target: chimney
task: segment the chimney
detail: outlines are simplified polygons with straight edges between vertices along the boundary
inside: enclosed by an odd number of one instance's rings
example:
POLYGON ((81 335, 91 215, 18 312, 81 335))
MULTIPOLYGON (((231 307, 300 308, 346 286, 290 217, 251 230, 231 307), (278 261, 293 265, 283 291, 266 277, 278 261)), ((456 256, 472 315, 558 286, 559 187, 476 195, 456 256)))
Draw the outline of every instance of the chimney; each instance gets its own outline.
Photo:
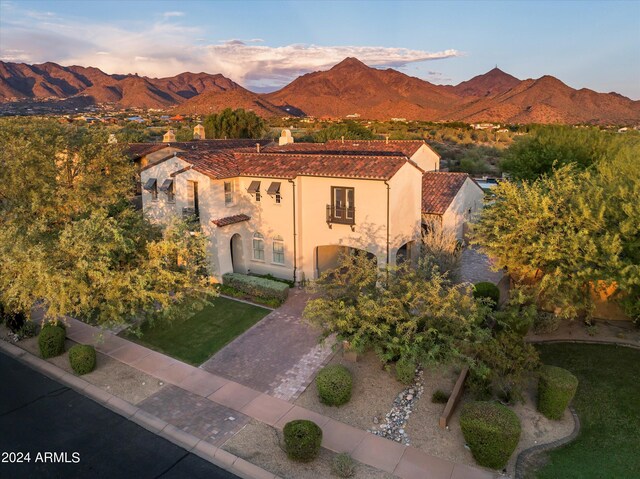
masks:
POLYGON ((389 135, 385 135, 385 144, 388 144, 389 142, 389 135))
POLYGON ((175 142, 176 140, 176 138, 175 133, 173 129, 169 129, 163 136, 163 141, 164 143, 168 143, 175 142))
POLYGON ((344 137, 345 139, 344 134, 342 137, 341 135, 341 141, 343 145, 344 143, 344 137))
POLYGON ((279 146, 290 144, 294 143, 294 140, 289 129, 283 129, 281 133, 281 135, 279 139, 279 146))
POLYGON ((196 140, 202 140, 206 139, 205 134, 205 130, 202 124, 198 123, 194 128, 193 135, 193 139, 196 140))
POLYGON ((260 153, 260 143, 256 143, 256 152, 259 153, 260 153))

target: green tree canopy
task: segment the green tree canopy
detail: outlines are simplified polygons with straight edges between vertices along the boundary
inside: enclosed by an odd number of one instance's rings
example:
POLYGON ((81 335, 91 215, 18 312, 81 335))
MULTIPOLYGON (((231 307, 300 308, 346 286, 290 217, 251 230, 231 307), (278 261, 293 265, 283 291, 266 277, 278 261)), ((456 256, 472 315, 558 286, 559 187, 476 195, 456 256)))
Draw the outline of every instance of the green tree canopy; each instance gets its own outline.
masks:
POLYGON ((221 112, 207 116, 204 120, 203 124, 207 138, 261 138, 265 133, 267 129, 264 120, 253 112, 242 109, 232 110, 230 107, 221 112))
POLYGON ((314 141, 319 142, 325 142, 328 140, 337 140, 343 138, 351 140, 358 140, 356 139, 368 140, 375 139, 375 135, 371 130, 360 124, 353 121, 346 121, 341 123, 333 124, 320 130, 314 134, 314 141))
POLYGON ((573 164, 561 167, 541 179, 520 183, 504 182, 494 189, 495 197, 485 208, 475 231, 475 241, 497 262, 496 266, 507 268, 516 279, 535 282, 539 299, 542 303, 560 307, 565 316, 574 316, 580 312, 589 312, 593 309, 592 290, 616 283, 630 314, 636 319, 640 318, 640 199, 640 146, 631 142, 618 147, 614 154, 584 170, 573 164))
POLYGON ((536 126, 529 134, 517 138, 507 150, 501 163, 501 168, 517 179, 533 180, 567 164, 574 164, 577 168, 584 169, 602 159, 614 157, 625 144, 640 145, 640 138, 636 135, 620 135, 616 133, 602 131, 597 128, 579 128, 568 126, 536 126))
POLYGON ((0 267, 0 302, 10 309, 27 312, 37 301, 43 301, 50 316, 71 315, 101 323, 116 323, 155 313, 172 317, 183 299, 190 297, 204 298, 208 291, 202 237, 189 235, 184 224, 176 223, 163 230, 150 224, 130 206, 134 169, 117 144, 108 144, 106 131, 43 120, 5 119, 0 121, 0 267))

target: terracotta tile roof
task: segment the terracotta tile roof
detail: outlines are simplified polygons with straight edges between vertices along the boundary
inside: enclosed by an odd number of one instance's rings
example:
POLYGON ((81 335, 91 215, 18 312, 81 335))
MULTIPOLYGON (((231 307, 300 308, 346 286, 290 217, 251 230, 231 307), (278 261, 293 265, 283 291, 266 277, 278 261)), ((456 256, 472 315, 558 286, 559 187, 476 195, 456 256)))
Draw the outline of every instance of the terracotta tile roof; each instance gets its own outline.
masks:
POLYGON ((387 147, 371 148, 366 147, 360 148, 355 144, 346 144, 310 143, 295 143, 286 145, 275 145, 266 147, 262 151, 266 153, 293 153, 337 155, 383 156, 407 156, 402 152, 392 146, 387 145, 387 147))
POLYGON ((415 154, 419 148, 427 144, 422 140, 343 140, 330 140, 326 142, 327 147, 336 148, 341 150, 372 151, 388 152, 395 151, 401 153, 409 158, 415 154))
POLYGON ((176 154, 179 158, 191 164, 193 169, 199 172, 216 179, 235 177, 240 175, 240 171, 234 154, 228 151, 186 151, 176 154))
POLYGON ((154 152, 166 148, 166 144, 158 143, 129 143, 124 151, 125 153, 131 160, 135 160, 154 152))
POLYGON ((129 143, 126 148, 125 151, 131 159, 137 159, 154 152, 170 147, 176 148, 185 151, 218 151, 222 150, 247 151, 255 151, 257 143, 261 145, 261 148, 270 145, 274 141, 267 139, 212 139, 208 140, 202 140, 183 142, 170 142, 166 143, 162 142, 148 143, 129 143))
POLYGON ((467 173, 445 172, 427 172, 423 174, 422 187, 422 212, 425 214, 434 214, 443 215, 469 176, 467 173))
POLYGON ((250 220, 250 217, 244 214, 240 214, 231 216, 212 220, 212 223, 219 227, 227 226, 233 224, 241 222, 250 220))
POLYGON ((235 155, 240 175, 245 176, 284 178, 291 179, 297 176, 319 176, 353 178, 385 180, 390 179, 408 160, 403 156, 386 156, 352 155, 344 154, 338 155, 264 153, 239 153, 235 155))

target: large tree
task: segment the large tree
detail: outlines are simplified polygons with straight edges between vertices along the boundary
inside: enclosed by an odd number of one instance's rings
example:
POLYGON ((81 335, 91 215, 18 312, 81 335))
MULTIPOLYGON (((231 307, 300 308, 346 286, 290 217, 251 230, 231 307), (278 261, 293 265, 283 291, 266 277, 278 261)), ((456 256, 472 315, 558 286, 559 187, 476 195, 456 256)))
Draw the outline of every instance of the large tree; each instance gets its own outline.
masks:
POLYGON ((232 110, 230 107, 221 112, 207 116, 203 122, 207 138, 216 138, 220 139, 225 138, 233 139, 240 138, 260 138, 266 133, 266 125, 263 119, 251 111, 246 111, 243 109, 232 110))
POLYGON ((633 318, 640 319, 640 195, 640 147, 633 142, 617 147, 615 154, 597 162, 585 170, 573 164, 558 168, 549 175, 534 181, 521 183, 503 182, 494 190, 495 196, 485 208, 475 233, 475 241, 495 260, 498 267, 506 267, 517 280, 534 283, 541 303, 560 308, 564 316, 571 317, 583 312, 590 313, 593 308, 593 291, 609 286, 617 286, 620 298, 633 318))
POLYGON ((185 225, 177 222, 164 229, 151 225, 130 204, 134 173, 133 167, 118 146, 107 142, 107 133, 101 129, 85 128, 45 120, 5 119, 0 122, 0 270, 0 301, 9 309, 26 312, 38 301, 43 302, 50 317, 72 315, 101 324, 116 323, 153 315, 174 316, 183 300, 189 297, 206 298, 208 291, 202 236, 189 234, 185 225))

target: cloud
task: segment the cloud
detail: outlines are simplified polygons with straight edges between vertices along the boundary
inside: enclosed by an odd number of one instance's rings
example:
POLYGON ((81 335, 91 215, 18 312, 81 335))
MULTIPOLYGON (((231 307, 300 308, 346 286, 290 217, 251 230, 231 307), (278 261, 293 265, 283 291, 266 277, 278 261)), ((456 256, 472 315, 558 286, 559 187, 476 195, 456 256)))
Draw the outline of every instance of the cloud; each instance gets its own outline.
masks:
POLYGON ((52 61, 67 65, 72 64, 97 67, 108 73, 134 73, 155 77, 170 76, 186 71, 220 73, 247 87, 264 91, 282 86, 301 74, 329 68, 347 57, 356 57, 370 66, 402 68, 415 63, 444 59, 462 55, 457 50, 451 49, 435 52, 403 48, 393 48, 378 46, 328 46, 308 44, 293 44, 281 46, 270 46, 262 39, 230 39, 215 43, 202 41, 206 34, 202 29, 166 22, 167 18, 182 16, 182 12, 163 12, 162 20, 140 24, 138 28, 125 29, 112 24, 90 22, 39 14, 31 11, 17 11, 13 10, 11 15, 3 15, 0 24, 0 58, 11 61, 21 61, 33 63, 52 61))

